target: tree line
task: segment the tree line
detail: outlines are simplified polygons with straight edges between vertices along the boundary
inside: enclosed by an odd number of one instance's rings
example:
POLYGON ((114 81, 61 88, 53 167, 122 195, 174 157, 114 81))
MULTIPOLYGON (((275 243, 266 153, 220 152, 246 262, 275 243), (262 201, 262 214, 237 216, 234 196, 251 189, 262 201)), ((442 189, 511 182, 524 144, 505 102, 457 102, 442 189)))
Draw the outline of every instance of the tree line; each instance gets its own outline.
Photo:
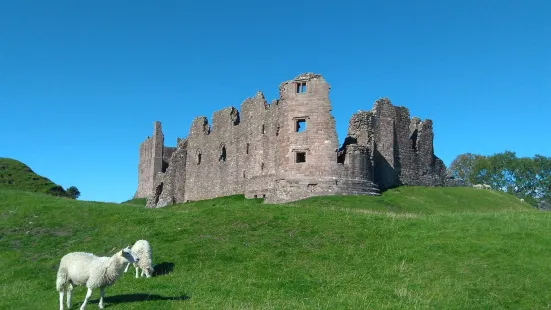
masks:
POLYGON ((450 165, 447 172, 453 177, 462 180, 468 185, 481 184, 488 184, 494 189, 503 191, 524 200, 532 205, 541 209, 551 210, 551 157, 547 157, 540 155, 536 155, 532 157, 517 157, 515 152, 509 151, 486 156, 478 154, 467 153, 458 155, 450 165))
POLYGON ((62 186, 58 185, 55 185, 48 190, 48 194, 55 195, 53 196, 65 197, 73 199, 77 199, 81 194, 77 187, 76 186, 72 186, 68 188, 65 190, 62 186))

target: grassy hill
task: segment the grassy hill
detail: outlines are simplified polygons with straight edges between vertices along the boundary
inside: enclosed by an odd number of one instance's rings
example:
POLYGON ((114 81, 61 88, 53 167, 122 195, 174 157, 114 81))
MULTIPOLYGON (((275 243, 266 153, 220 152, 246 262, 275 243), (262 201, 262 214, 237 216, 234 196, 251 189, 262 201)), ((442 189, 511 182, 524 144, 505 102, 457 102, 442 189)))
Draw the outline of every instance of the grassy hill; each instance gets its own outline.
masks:
POLYGON ((19 161, 8 158, 0 158, 0 188, 4 188, 11 189, 49 194, 57 196, 66 196, 66 192, 61 186, 56 184, 47 178, 46 178, 35 173, 30 167, 19 161))
MULTIPOLYGON (((490 308, 543 309, 551 304, 551 263, 551 213, 541 212, 506 194, 465 188, 438 188, 404 187, 385 192, 381 197, 319 197, 283 205, 264 205, 258 200, 245 200, 241 195, 150 210, 138 202, 117 204, 67 200, 40 194, 0 189, 0 308, 47 309, 58 307, 58 295, 54 287, 59 258, 70 251, 88 251, 101 255, 111 255, 122 247, 144 237, 151 242, 158 275, 149 279, 133 277, 133 268, 106 291, 106 306, 112 309, 401 309, 427 308, 448 309, 486 309, 490 308)), ((73 292, 73 310, 78 308, 87 290, 78 286, 73 292)), ((89 308, 96 308, 100 291, 94 291, 89 308)))
POLYGON ((120 204, 128 204, 142 206, 146 206, 146 198, 135 198, 123 202, 120 204))

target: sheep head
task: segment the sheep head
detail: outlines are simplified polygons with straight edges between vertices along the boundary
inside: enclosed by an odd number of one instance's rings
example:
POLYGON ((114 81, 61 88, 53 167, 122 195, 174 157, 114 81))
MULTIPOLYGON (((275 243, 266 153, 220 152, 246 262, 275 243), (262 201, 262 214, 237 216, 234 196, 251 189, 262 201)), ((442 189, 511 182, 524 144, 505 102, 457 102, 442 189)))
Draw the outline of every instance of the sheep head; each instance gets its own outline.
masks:
POLYGON ((127 246, 127 247, 121 250, 120 254, 124 259, 128 261, 128 263, 134 263, 139 261, 139 259, 135 253, 127 246))

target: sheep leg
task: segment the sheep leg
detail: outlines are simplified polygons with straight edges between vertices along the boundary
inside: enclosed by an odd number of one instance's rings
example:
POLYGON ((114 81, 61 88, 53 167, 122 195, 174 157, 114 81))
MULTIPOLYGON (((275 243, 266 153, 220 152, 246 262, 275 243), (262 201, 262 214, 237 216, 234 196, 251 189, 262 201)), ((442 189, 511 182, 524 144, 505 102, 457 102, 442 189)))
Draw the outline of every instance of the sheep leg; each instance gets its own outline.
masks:
POLYGON ((140 277, 143 277, 145 272, 143 271, 146 270, 142 268, 141 274, 140 277))
POLYGON ((100 289, 100 295, 99 308, 102 309, 104 308, 103 303, 104 296, 105 290, 105 288, 103 287, 101 288, 100 289))
POLYGON ((126 273, 128 271, 130 264, 129 262, 126 267, 124 272, 126 273))
POLYGON ((64 291, 62 288, 59 292, 60 309, 61 310, 65 309, 63 307, 64 291))
POLYGON ((67 307, 70 308, 71 308, 71 304, 72 294, 73 286, 70 282, 67 289, 67 307))
POLYGON ((92 293, 92 289, 90 288, 89 287, 83 303, 80 308, 80 310, 84 310, 89 299, 92 293))
POLYGON ((139 267, 136 265, 134 265, 136 272, 136 278, 139 278, 138 274, 139 272, 139 267))

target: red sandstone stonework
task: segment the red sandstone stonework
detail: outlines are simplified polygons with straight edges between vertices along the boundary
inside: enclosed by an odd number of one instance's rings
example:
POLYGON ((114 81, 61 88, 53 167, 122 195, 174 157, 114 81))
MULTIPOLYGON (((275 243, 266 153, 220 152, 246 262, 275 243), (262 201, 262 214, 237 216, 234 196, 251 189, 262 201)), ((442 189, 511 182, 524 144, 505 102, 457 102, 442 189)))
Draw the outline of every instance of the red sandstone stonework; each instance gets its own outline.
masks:
POLYGON ((242 102, 240 112, 232 106, 213 113, 211 127, 205 117, 194 118, 187 138, 179 140, 176 148, 164 147, 164 138, 160 122, 155 122, 153 136, 145 140, 140 147, 140 154, 138 188, 134 198, 148 197, 147 207, 154 208, 182 202, 193 201, 243 193, 248 198, 263 198, 269 203, 293 201, 317 195, 348 195, 352 194, 379 195, 380 191, 400 185, 444 186, 446 182, 445 166, 441 160, 434 155, 432 121, 410 118, 409 111, 404 107, 394 107, 387 98, 378 99, 371 111, 359 111, 350 119, 347 137, 343 145, 339 147, 334 118, 331 114, 331 103, 329 99, 330 86, 320 74, 304 73, 289 81, 282 83, 279 88, 280 98, 268 104, 261 92, 242 102))

